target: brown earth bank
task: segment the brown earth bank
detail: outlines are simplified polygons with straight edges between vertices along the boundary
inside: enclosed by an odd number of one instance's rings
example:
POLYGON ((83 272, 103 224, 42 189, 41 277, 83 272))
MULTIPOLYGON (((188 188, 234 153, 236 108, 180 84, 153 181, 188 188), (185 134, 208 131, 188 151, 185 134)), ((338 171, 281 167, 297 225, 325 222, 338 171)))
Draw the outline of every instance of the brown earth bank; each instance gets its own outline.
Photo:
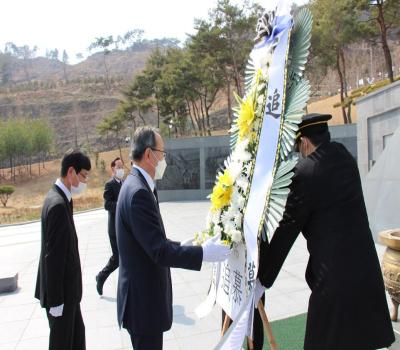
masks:
MULTIPOLYGON (((45 162, 44 165, 32 164, 31 176, 28 168, 24 166, 20 166, 16 168, 17 177, 16 184, 10 180, 10 169, 0 169, 0 185, 10 185, 15 187, 15 191, 11 196, 6 207, 0 206, 0 224, 4 224, 20 222, 37 219, 40 217, 41 208, 43 200, 48 190, 58 176, 59 176, 60 166, 60 159, 45 162)), ((88 188, 86 192, 80 196, 74 197, 74 209, 77 211, 101 207, 103 206, 103 198, 102 198, 105 181, 110 177, 110 164, 113 159, 120 155, 118 150, 113 150, 91 155, 92 167, 88 188)), ((329 124, 334 125, 343 124, 341 109, 332 107, 335 103, 339 102, 339 94, 325 99, 316 100, 308 105, 307 112, 311 113, 315 112, 332 114, 333 118, 329 124)), ((229 134, 229 127, 226 108, 221 108, 220 110, 213 113, 211 118, 211 122, 213 126, 212 136, 229 134)), ((64 136, 75 130, 68 124, 63 124, 60 119, 56 119, 55 122, 59 129, 62 129, 64 136)), ((122 148, 122 155, 128 171, 130 163, 129 152, 129 148, 122 148)), ((353 122, 356 122, 357 118, 356 108, 353 106, 352 110, 353 122)), ((107 147, 107 140, 99 138, 99 140, 107 147)), ((66 102, 71 96, 66 94, 63 98, 66 102)), ((84 132, 84 128, 80 124, 78 132, 84 132)), ((109 103, 108 97, 105 97, 105 104, 109 103)), ((221 102, 218 101, 217 105, 222 106, 221 102)))
MULTIPOLYGON (((154 47, 150 46, 128 50, 112 50, 106 57, 110 81, 109 87, 106 81, 103 53, 95 53, 82 62, 74 65, 64 65, 61 61, 38 57, 27 62, 0 53, 0 66, 6 64, 11 68, 9 82, 0 85, 0 121, 11 118, 32 118, 43 117, 49 121, 54 130, 55 138, 55 149, 54 156, 59 156, 69 148, 84 148, 90 150, 104 151, 116 148, 116 140, 111 134, 102 139, 95 128, 103 118, 112 113, 123 96, 122 91, 143 68, 154 47)), ((355 89, 360 81, 366 82, 371 75, 376 81, 383 78, 382 74, 385 70, 383 56, 379 45, 373 47, 365 41, 351 45, 346 52, 348 65, 346 69, 349 89, 355 89)), ((307 111, 316 112, 331 113, 334 117, 331 124, 342 124, 341 108, 333 108, 334 104, 339 101, 337 93, 339 85, 336 70, 328 69, 327 73, 320 77, 313 76, 312 71, 308 72, 311 83, 312 102, 307 111)), ((229 129, 226 93, 222 91, 217 95, 217 100, 210 111, 212 132, 220 132, 229 129)), ((400 42, 397 37, 389 41, 396 76, 400 71, 400 42)), ((153 110, 143 116, 147 124, 157 125, 157 112, 153 110)), ((352 107, 352 123, 357 121, 356 108, 352 107)), ((129 136, 127 131, 125 136, 129 136)))
MULTIPOLYGON (((22 174, 18 178, 16 183, 2 179, 0 181, 0 186, 5 185, 10 185, 14 187, 15 191, 8 200, 6 208, 0 205, 0 224, 7 224, 39 219, 44 198, 49 189, 59 176, 60 168, 60 160, 45 162, 44 167, 40 169, 41 174, 39 175, 38 164, 32 165, 32 176, 29 176, 26 170, 22 169, 22 174)), ((110 168, 111 161, 120 155, 118 150, 100 153, 96 163, 96 156, 91 156, 92 169, 89 176, 88 189, 81 195, 74 197, 74 211, 80 211, 89 209, 98 208, 103 206, 103 195, 104 185, 111 175, 110 168)), ((128 149, 122 149, 122 156, 126 166, 126 172, 129 170, 130 164, 128 153, 128 149)), ((10 170, 2 169, 3 174, 7 174, 10 170)))

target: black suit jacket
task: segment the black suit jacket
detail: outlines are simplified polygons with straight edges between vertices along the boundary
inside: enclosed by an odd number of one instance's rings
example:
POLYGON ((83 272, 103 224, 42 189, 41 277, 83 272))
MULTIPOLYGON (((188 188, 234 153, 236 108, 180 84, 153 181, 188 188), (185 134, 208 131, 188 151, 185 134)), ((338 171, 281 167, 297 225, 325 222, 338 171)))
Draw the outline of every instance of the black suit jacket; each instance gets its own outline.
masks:
POLYGON ((72 206, 61 189, 55 184, 48 193, 45 199, 42 211, 41 220, 41 251, 36 285, 35 296, 39 300, 42 307, 49 308, 63 304, 68 305, 76 304, 81 301, 82 293, 82 281, 80 260, 78 248, 78 242, 73 219, 72 206))
POLYGON ((306 280, 312 292, 309 303, 308 317, 304 349, 342 349, 374 349, 387 347, 394 339, 386 301, 382 276, 376 251, 370 230, 356 161, 342 144, 331 142, 319 146, 316 151, 306 158, 300 160, 295 171, 283 218, 269 245, 264 242, 261 247, 259 277, 262 284, 267 287, 271 287, 279 272, 285 259, 298 235, 301 230, 306 240, 310 256, 306 272, 306 280))
POLYGON ((113 177, 106 182, 103 196, 104 200, 104 206, 108 213, 108 231, 109 235, 114 236, 116 235, 115 222, 115 215, 118 197, 123 182, 119 182, 113 177))
POLYGON ((159 334, 170 329, 172 322, 172 289, 170 271, 170 266, 195 270, 200 270, 202 262, 202 247, 184 246, 167 239, 159 209, 158 204, 145 179, 137 169, 133 168, 131 172, 123 183, 118 202, 116 216, 117 238, 120 261, 117 297, 118 323, 138 335, 144 335, 159 334))

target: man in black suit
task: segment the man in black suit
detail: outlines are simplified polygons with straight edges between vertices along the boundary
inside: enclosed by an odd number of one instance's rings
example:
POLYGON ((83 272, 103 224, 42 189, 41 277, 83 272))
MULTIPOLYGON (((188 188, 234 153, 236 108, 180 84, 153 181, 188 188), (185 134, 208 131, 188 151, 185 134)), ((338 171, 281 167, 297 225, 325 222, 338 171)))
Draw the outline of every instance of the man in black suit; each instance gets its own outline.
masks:
POLYGON ((103 286, 106 280, 111 273, 119 267, 119 256, 116 238, 115 217, 117 202, 124 175, 124 165, 120 157, 118 157, 111 162, 112 178, 106 182, 103 196, 104 200, 104 206, 108 213, 108 233, 112 250, 112 254, 106 266, 100 271, 96 277, 96 285, 97 291, 101 296, 103 293, 103 286))
POLYGON ((215 262, 224 260, 228 257, 230 250, 228 246, 216 241, 217 237, 210 239, 201 246, 184 246, 177 242, 170 241, 166 236, 160 211, 157 194, 154 183, 154 179, 161 179, 166 167, 164 144, 162 138, 155 128, 148 127, 141 127, 136 130, 133 137, 132 150, 133 167, 123 184, 117 206, 116 220, 117 236, 120 258, 119 276, 117 297, 118 319, 119 325, 127 329, 131 337, 132 345, 135 350, 162 350, 163 333, 171 328, 172 322, 172 288, 170 272, 170 267, 200 270, 203 261, 215 262))
POLYGON ((265 242, 261 244, 260 258, 259 281, 267 288, 271 287, 279 272, 283 263, 300 231, 306 239, 310 255, 305 278, 311 290, 309 302, 306 331, 304 345, 304 350, 369 350, 388 347, 394 340, 394 336, 388 310, 382 275, 366 212, 359 173, 356 161, 342 144, 331 141, 327 123, 331 115, 311 114, 304 116, 299 128, 297 145, 302 157, 299 161, 293 177, 284 215, 269 245, 265 242))
POLYGON ((40 301, 41 306, 46 309, 50 329, 49 350, 85 350, 85 329, 80 308, 80 303, 82 295, 82 278, 77 236, 73 218, 73 211, 72 194, 79 194, 85 190, 91 165, 90 158, 78 151, 72 151, 64 155, 61 164, 61 176, 49 191, 44 202, 41 218, 41 250, 35 295, 40 301))

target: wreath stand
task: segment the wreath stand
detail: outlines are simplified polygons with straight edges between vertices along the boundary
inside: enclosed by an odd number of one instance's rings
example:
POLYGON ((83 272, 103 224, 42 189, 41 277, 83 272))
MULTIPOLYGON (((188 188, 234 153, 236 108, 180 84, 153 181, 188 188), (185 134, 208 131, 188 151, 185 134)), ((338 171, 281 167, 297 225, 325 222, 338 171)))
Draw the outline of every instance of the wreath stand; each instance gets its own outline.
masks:
MULTIPOLYGON (((260 300, 258 304, 258 308, 257 309, 259 312, 261 317, 265 332, 266 332, 268 340, 270 347, 271 350, 278 350, 277 344, 274 336, 272 332, 272 329, 268 320, 264 307, 262 300, 260 300)), ((231 320, 227 314, 225 314, 225 317, 222 329, 222 336, 223 336, 229 327, 230 322, 231 320)), ((249 350, 254 350, 253 341, 250 337, 247 337, 248 347, 249 350)))

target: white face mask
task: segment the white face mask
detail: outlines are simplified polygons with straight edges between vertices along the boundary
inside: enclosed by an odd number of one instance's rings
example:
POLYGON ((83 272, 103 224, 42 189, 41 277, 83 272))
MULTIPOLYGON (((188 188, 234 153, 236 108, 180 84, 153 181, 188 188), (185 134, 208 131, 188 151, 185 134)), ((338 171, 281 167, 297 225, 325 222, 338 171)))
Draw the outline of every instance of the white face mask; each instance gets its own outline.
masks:
MULTIPOLYGON (((71 194, 78 195, 82 193, 86 190, 87 186, 87 184, 79 181, 79 183, 80 184, 76 187, 71 184, 71 194)), ((79 178, 76 172, 75 173, 79 180, 79 178)))
MULTIPOLYGON (((155 168, 155 175, 154 179, 157 180, 161 180, 163 176, 166 169, 167 165, 165 158, 164 158, 160 161, 158 161, 158 163, 156 167, 155 168)), ((158 159, 157 158, 152 151, 153 154, 156 159, 158 159)))
POLYGON ((116 169, 115 174, 115 175, 118 179, 122 179, 123 178, 125 173, 124 170, 125 169, 120 168, 122 169, 116 169))
POLYGON ((161 180, 163 176, 166 169, 167 165, 165 158, 163 158, 158 164, 155 169, 155 180, 161 180))
POLYGON ((79 182, 79 183, 78 187, 72 186, 71 187, 71 193, 77 195, 81 194, 82 193, 86 190, 87 186, 87 184, 85 183, 79 182))

